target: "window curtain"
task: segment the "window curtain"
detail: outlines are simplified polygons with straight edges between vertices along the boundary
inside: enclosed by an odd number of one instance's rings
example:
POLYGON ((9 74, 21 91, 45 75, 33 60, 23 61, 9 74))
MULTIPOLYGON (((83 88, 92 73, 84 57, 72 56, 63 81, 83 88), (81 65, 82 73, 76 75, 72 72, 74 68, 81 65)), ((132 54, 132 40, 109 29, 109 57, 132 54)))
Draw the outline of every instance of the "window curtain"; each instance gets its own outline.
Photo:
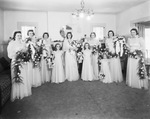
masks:
POLYGON ((139 34, 139 36, 144 38, 145 36, 143 35, 145 35, 144 31, 145 33, 145 25, 144 25, 140 23, 135 23, 135 27, 137 27, 139 34))

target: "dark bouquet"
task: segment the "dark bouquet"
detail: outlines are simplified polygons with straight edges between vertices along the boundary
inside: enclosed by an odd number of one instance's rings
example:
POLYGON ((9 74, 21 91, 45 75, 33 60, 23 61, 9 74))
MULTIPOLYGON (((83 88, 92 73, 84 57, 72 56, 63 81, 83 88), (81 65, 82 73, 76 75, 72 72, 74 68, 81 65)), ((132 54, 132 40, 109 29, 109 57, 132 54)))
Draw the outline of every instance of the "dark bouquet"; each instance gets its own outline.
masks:
POLYGON ((83 52, 77 52, 77 61, 78 63, 82 63, 83 59, 84 59, 83 52))
POLYGON ((92 54, 95 54, 93 55, 97 54, 98 50, 97 46, 95 45, 93 46, 92 47, 92 54))
POLYGON ((55 57, 53 53, 51 53, 51 54, 49 57, 48 56, 46 60, 48 65, 48 69, 50 69, 54 67, 55 63, 54 64, 55 57))
POLYGON ((105 74, 101 73, 99 73, 98 77, 101 81, 102 80, 105 78, 105 74))
POLYGON ((29 52, 25 51, 19 51, 16 53, 16 57, 14 62, 13 63, 14 75, 13 79, 15 83, 23 83, 22 77, 20 76, 21 72, 20 68, 21 68, 23 63, 25 63, 29 62, 31 57, 30 56, 29 52))

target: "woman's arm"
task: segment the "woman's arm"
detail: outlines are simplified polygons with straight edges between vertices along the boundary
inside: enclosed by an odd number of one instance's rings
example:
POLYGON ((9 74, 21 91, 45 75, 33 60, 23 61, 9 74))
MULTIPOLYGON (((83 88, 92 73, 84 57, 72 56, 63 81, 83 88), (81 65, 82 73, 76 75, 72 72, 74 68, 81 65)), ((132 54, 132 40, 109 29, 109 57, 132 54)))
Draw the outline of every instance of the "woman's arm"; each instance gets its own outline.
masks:
POLYGON ((14 41, 10 41, 7 47, 7 50, 8 56, 11 60, 12 59, 15 57, 16 52, 14 50, 14 41))

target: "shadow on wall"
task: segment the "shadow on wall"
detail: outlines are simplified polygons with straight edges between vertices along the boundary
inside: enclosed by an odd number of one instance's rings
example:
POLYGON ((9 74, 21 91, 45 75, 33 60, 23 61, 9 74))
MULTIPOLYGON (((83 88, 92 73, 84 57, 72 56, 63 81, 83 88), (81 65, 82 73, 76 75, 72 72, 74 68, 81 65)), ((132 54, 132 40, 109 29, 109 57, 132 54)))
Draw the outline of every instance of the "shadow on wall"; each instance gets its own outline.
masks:
POLYGON ((10 59, 8 57, 7 53, 7 49, 8 43, 10 40, 6 41, 8 42, 5 41, 4 40, 1 44, 0 42, 0 58, 3 57, 8 61, 10 61, 10 59))

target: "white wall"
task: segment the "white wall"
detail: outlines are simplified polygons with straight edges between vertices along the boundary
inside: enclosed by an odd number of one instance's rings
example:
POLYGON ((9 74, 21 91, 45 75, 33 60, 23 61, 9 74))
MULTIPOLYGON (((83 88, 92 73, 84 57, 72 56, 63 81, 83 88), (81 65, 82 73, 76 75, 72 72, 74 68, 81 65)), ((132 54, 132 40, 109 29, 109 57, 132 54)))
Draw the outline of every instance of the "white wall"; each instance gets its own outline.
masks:
POLYGON ((146 2, 137 6, 131 8, 118 14, 116 17, 116 25, 117 33, 121 35, 128 35, 130 31, 130 30, 133 26, 132 25, 133 22, 139 22, 145 20, 150 20, 150 1, 149 1, 147 2, 146 2))
POLYGON ((4 54, 4 50, 5 48, 3 40, 4 38, 4 11, 0 9, 0 57, 1 57, 5 56, 2 54, 4 54))
POLYGON ((37 37, 42 36, 43 32, 44 32, 48 30, 47 27, 48 29, 47 24, 47 12, 32 12, 16 11, 4 11, 4 22, 5 20, 4 25, 4 40, 7 41, 9 37, 13 36, 12 35, 15 30, 20 30, 17 27, 17 23, 20 22, 34 22, 38 24, 38 33, 37 35, 36 33, 37 37))
POLYGON ((50 35, 50 37, 54 40, 58 40, 62 39, 59 33, 59 31, 62 27, 66 25, 70 25, 73 29, 74 39, 77 39, 83 37, 85 33, 86 34, 89 35, 91 31, 91 26, 94 25, 104 25, 106 28, 106 32, 110 29, 116 31, 116 17, 115 15, 107 14, 97 14, 93 17, 91 21, 87 21, 86 19, 81 19, 79 20, 72 18, 71 13, 63 12, 33 12, 15 11, 4 11, 4 21, 5 19, 4 26, 4 40, 7 41, 10 36, 12 36, 13 31, 16 30, 17 30, 17 23, 20 22, 37 22, 38 24, 38 32, 37 36, 42 36, 43 32, 48 31, 50 35))
POLYGON ((52 39, 57 40, 58 40, 62 39, 59 33, 59 31, 63 26, 68 25, 72 27, 73 29, 73 31, 74 39, 78 39, 84 36, 84 34, 87 34, 88 37, 91 31, 93 25, 104 25, 106 29, 106 32, 111 29, 115 31, 116 31, 116 15, 106 14, 95 14, 93 18, 89 21, 84 18, 82 19, 77 19, 72 17, 71 14, 72 13, 62 12, 48 12, 48 30, 52 39))

